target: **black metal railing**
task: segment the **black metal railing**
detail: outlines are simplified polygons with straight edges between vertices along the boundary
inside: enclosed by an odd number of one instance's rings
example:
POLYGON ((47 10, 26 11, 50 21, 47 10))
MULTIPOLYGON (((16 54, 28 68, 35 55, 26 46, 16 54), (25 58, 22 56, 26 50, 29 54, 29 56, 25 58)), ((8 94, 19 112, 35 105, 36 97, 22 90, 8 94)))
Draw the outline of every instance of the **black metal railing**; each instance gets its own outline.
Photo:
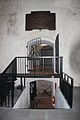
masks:
POLYGON ((62 73, 62 62, 63 58, 62 57, 58 57, 54 58, 55 57, 48 57, 50 58, 46 57, 38 58, 20 57, 15 57, 12 61, 7 67, 0 75, 0 106, 3 106, 5 103, 5 106, 9 106, 9 105, 11 101, 11 105, 13 108, 14 104, 14 98, 15 84, 15 80, 16 82, 17 78, 21 78, 20 79, 21 92, 23 89, 23 85, 25 88, 25 78, 28 77, 26 78, 31 77, 53 77, 51 76, 55 74, 54 72, 54 68, 56 71, 56 67, 55 63, 56 64, 54 60, 58 59, 59 63, 58 70, 59 74, 62 73), (36 75, 36 71, 38 71, 39 75, 36 75), (24 86, 23 83, 23 77, 24 79, 24 86), (49 64, 47 66, 47 62, 51 64, 49 64), (31 72, 32 71, 34 72, 31 72))
POLYGON ((3 106, 5 102, 5 106, 9 106, 10 105, 10 101, 11 101, 13 107, 14 102, 13 104, 14 94, 14 81, 16 80, 17 68, 16 58, 13 59, 13 60, 8 66, 2 73, 1 75, 0 73, 0 105, 3 106), (13 75, 15 76, 12 76, 13 75))
POLYGON ((57 57, 53 56, 47 56, 43 57, 27 57, 27 64, 28 62, 27 70, 29 71, 33 71, 35 75, 36 73, 36 71, 42 74, 45 73, 46 75, 51 72, 52 75, 57 74, 61 74, 63 71, 63 57, 59 57, 55 56, 57 57))
POLYGON ((65 73, 62 73, 60 80, 60 86, 61 92, 62 92, 70 107, 71 108, 72 108, 73 98, 73 78, 72 78, 65 73))
POLYGON ((49 77, 49 76, 48 72, 45 71, 51 71, 50 70, 54 73, 51 73, 50 77, 52 77, 52 75, 55 75, 55 71, 57 75, 60 74, 59 78, 61 75, 60 82, 60 87, 63 94, 67 100, 71 108, 72 106, 73 89, 73 79, 69 76, 67 74, 63 73, 63 57, 50 57, 50 55, 48 59, 48 57, 44 57, 38 58, 39 57, 34 58, 28 57, 16 57, 0 75, 0 106, 4 106, 2 105, 4 104, 9 106, 10 98, 11 100, 12 108, 14 105, 14 91, 15 85, 14 85, 16 80, 17 80, 18 76, 20 78, 21 92, 23 89, 23 85, 25 88, 25 78, 32 77, 36 77, 34 76, 39 77, 37 76, 36 75, 36 71, 40 73, 42 76, 43 78, 43 73, 45 72, 45 75, 44 76, 49 77), (52 63, 51 63, 47 65, 47 62, 46 62, 49 58, 52 63), (59 63, 57 67, 56 69, 56 64, 57 64, 56 60, 57 58, 59 63), (31 75, 32 71, 34 71, 33 74, 33 76, 31 75), (23 83, 23 77, 24 79, 24 86, 23 83), (55 70, 58 69, 57 71, 55 70), (34 63, 36 64, 33 64, 34 63))
POLYGON ((6 76, 1 76, 0 74, 0 106, 3 106, 4 105, 9 107, 10 99, 10 92, 12 88, 11 81, 10 82, 6 76))
POLYGON ((15 74, 16 76, 17 72, 17 59, 15 57, 12 61, 6 68, 2 73, 3 75, 6 74, 15 74))
MULTIPOLYGON (((14 105, 14 98, 15 86, 15 82, 17 79, 17 58, 14 58, 10 64, 8 66, 0 75, 0 106, 13 107, 14 105)), ((22 85, 22 76, 21 78, 21 87, 22 85)), ((22 91, 22 86, 21 88, 21 93, 22 91)))
POLYGON ((27 57, 16 57, 17 65, 17 74, 26 74, 27 72, 27 57))
POLYGON ((55 77, 58 73, 58 75, 62 73, 63 71, 63 57, 58 57, 48 56, 50 57, 44 56, 46 57, 18 57, 16 58, 17 64, 17 74, 24 74, 28 77, 52 77, 55 73, 55 77), (57 64, 56 60, 57 61, 58 59, 58 66, 57 64))

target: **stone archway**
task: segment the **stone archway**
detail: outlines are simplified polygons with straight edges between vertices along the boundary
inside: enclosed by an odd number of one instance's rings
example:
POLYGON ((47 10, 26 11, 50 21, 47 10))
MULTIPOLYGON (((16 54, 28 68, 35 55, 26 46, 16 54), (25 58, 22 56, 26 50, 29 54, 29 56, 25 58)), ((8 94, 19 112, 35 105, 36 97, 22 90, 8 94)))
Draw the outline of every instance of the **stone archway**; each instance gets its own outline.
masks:
MULTIPOLYGON (((53 78, 49 79, 45 78, 46 79, 42 78, 41 79, 39 78, 35 78, 34 79, 30 79, 26 80, 28 81, 28 86, 27 84, 28 90, 28 99, 29 105, 27 106, 31 106, 29 107, 33 109, 33 108, 37 109, 44 108, 42 109, 47 108, 54 108, 51 104, 52 100, 51 102, 53 95, 55 98, 55 93, 56 89, 55 88, 55 84, 58 85, 58 80, 56 80, 53 78), (31 98, 29 97, 31 97, 29 93, 30 93, 30 84, 33 83, 34 85, 35 81, 37 85, 36 88, 36 96, 33 91, 32 96, 32 101, 30 101, 31 98), (38 106, 36 106, 37 104, 38 103, 38 106), (38 100, 39 102, 39 103, 37 102, 38 100), (44 102, 44 106, 43 104, 44 102), (49 103, 49 107, 48 105, 49 103)), ((33 84, 32 87, 34 86, 33 84)), ((33 89, 34 91, 34 88, 33 89)))
POLYGON ((54 71, 54 67, 53 69, 54 65, 54 60, 55 62, 54 57, 55 53, 53 52, 55 52, 54 48, 55 50, 54 43, 55 42, 51 42, 51 39, 43 38, 36 38, 32 40, 30 40, 27 44, 27 54, 28 58, 32 58, 27 60, 30 61, 27 63, 29 63, 28 67, 30 68, 28 69, 31 69, 35 67, 35 69, 38 68, 42 70, 42 69, 46 70, 47 67, 48 71, 51 70, 49 71, 54 71), (33 58, 36 58, 35 62, 33 59, 33 58), (41 59, 36 59, 38 58, 36 57, 40 58, 41 59))

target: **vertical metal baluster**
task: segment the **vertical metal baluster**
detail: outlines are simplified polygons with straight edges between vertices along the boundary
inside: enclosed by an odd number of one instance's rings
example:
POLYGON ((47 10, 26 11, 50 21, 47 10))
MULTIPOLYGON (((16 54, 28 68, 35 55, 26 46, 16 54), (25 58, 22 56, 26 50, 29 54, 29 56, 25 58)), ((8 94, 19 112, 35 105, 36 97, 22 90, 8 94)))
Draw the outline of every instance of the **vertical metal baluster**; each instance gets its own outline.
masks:
POLYGON ((23 87, 22 81, 22 77, 20 78, 21 86, 21 92, 23 87))
POLYGON ((9 108, 10 98, 10 92, 9 90, 8 99, 8 106, 9 108))
POLYGON ((11 93, 11 102, 13 108, 14 105, 14 78, 12 78, 11 83, 12 81, 11 93))

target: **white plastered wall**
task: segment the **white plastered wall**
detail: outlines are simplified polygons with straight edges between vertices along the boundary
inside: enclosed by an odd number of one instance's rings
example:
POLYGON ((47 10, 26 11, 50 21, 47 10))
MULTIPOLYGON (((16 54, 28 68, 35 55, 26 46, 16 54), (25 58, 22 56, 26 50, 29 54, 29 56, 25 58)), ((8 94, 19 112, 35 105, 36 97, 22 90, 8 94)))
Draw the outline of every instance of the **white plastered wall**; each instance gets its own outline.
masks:
POLYGON ((72 77, 74 78, 74 85, 80 86, 80 46, 79 48, 80 44, 80 0, 13 0, 2 0, 4 1, 0 1, 0 72, 2 72, 6 67, 13 59, 14 57, 19 56, 25 56, 26 54, 26 45, 29 40, 34 39, 38 37, 45 37, 51 39, 53 42, 54 40, 54 31, 45 30, 39 31, 41 30, 25 31, 25 15, 26 13, 30 13, 32 11, 50 11, 54 13, 56 13, 56 30, 55 32, 60 34, 60 55, 64 57, 64 71, 72 77))

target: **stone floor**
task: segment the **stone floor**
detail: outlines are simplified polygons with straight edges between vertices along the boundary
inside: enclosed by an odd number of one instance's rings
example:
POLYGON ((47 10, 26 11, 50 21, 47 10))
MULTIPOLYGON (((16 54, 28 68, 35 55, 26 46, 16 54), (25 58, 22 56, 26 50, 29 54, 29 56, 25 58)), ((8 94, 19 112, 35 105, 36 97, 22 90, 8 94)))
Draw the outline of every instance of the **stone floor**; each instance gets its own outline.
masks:
POLYGON ((15 110, 8 110, 10 109, 6 110, 2 109, 4 108, 0 108, 0 114, 1 112, 0 116, 0 120, 80 120, 80 112, 68 110, 55 109, 51 110, 47 109, 46 110, 42 110, 38 109, 39 110, 33 109, 34 110, 28 109, 15 109, 17 110, 13 109, 15 110))
POLYGON ((73 108, 72 109, 76 111, 80 111, 80 87, 74 87, 73 90, 73 108))

